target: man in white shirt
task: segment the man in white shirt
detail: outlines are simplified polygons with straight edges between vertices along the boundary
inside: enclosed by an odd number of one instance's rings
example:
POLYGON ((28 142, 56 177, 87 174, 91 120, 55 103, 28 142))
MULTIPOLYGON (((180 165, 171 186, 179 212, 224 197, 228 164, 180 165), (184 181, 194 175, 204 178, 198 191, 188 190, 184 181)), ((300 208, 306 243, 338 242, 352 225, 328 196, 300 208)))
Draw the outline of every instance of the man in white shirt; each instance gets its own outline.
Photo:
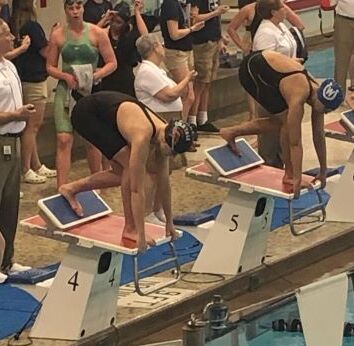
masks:
POLYGON ((4 55, 13 49, 13 45, 14 37, 11 33, 7 24, 0 18, 0 231, 5 241, 5 247, 0 272, 8 272, 30 269, 12 262, 14 251, 14 242, 17 226, 18 211, 19 205, 20 174, 21 170, 20 163, 20 135, 26 125, 26 121, 35 111, 34 106, 30 104, 23 106, 22 101, 22 96, 21 83, 15 67, 10 61, 4 58, 4 55))

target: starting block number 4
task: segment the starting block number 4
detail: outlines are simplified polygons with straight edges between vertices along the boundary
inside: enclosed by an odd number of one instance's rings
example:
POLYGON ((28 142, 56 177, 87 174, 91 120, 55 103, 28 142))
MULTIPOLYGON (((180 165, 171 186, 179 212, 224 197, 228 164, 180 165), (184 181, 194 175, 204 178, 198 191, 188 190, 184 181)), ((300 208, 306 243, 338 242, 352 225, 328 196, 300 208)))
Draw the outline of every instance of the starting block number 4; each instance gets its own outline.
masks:
POLYGON ((69 250, 67 256, 63 260, 52 286, 49 291, 44 304, 31 331, 31 337, 40 338, 53 338, 71 340, 75 340, 92 335, 109 327, 116 321, 116 305, 111 303, 117 300, 119 287, 122 261, 122 256, 116 253, 97 248, 90 249, 69 245, 69 250), (60 321, 61 328, 53 321, 60 321))

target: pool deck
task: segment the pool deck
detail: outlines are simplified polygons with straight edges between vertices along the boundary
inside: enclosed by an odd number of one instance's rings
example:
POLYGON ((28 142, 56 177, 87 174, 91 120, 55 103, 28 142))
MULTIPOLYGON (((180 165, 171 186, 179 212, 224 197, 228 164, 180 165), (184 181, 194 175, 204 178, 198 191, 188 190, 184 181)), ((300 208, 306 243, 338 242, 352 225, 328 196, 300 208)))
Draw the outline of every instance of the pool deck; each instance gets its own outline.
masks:
MULTIPOLYGON (((291 235, 288 226, 277 229, 269 234, 265 264, 247 272, 234 276, 225 276, 222 281, 205 283, 219 278, 198 274, 188 274, 184 277, 188 282, 181 280, 173 287, 186 290, 186 294, 182 300, 154 309, 126 307, 119 307, 117 314, 118 323, 115 327, 96 336, 77 342, 33 339, 34 346, 75 345, 138 345, 134 340, 150 335, 180 321, 185 321, 192 312, 200 312, 203 306, 210 301, 212 294, 217 293, 221 294, 228 300, 238 297, 246 304, 262 300, 262 290, 268 287, 274 287, 280 277, 286 277, 302 270, 309 270, 311 274, 301 280, 297 280, 291 285, 283 279, 279 289, 270 289, 268 296, 272 296, 293 289, 295 284, 301 285, 314 280, 335 270, 343 271, 350 268, 354 261, 354 251, 349 249, 354 246, 354 225, 347 223, 334 223, 328 222, 320 228, 308 234, 297 237, 291 235), (316 263, 324 262, 338 254, 342 255, 344 261, 336 263, 337 267, 331 267, 330 262, 320 270, 310 270, 316 263), (245 294, 253 295, 251 301, 243 298, 245 294), (189 281, 199 281, 193 284, 189 281)), ((223 201, 227 193, 227 189, 196 181, 186 177, 183 169, 173 172, 171 179, 172 183, 174 214, 203 210, 223 201)), ((66 244, 32 235, 19 230, 16 241, 16 261, 33 266, 41 266, 59 261, 66 250, 66 244)), ((23 184, 22 189, 25 195, 21 203, 20 219, 35 215, 38 210, 33 201, 43 197, 55 194, 55 181, 51 181, 41 186, 23 184)), ((328 163, 332 167, 344 164, 352 149, 352 144, 328 139, 328 163)), ((310 121, 307 113, 304 120, 303 145, 306 149, 303 170, 318 166, 311 141, 310 121)), ((221 139, 216 136, 205 136, 201 138, 202 146, 198 153, 188 155, 189 166, 204 158, 203 149, 221 143, 221 139)), ((119 189, 102 190, 102 196, 117 214, 122 212, 119 189)), ((71 179, 74 179, 87 174, 87 167, 84 161, 74 163, 71 179)), ((223 126, 234 123, 235 118, 230 117, 217 121, 217 126, 223 126)), ((338 119, 341 110, 326 117, 326 123, 338 119)), ((190 271, 191 263, 182 266, 184 272, 190 271)), ((43 296, 44 291, 37 290, 36 295, 43 296)), ((0 345, 7 345, 8 340, 1 340, 0 345)), ((20 339, 26 339, 26 331, 20 339)), ((248 138, 253 143, 255 138, 248 138)), ((163 273, 159 276, 167 276, 163 273)))

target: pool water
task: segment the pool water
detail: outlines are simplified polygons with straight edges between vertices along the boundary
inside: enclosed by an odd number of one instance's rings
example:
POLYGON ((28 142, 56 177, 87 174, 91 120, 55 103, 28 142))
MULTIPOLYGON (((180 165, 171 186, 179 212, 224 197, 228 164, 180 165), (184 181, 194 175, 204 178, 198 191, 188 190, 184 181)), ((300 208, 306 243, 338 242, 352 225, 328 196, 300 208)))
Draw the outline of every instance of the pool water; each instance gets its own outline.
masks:
MULTIPOLYGON (((206 346, 287 346, 306 346, 304 336, 302 332, 273 331, 272 326, 272 321, 283 319, 287 322, 299 317, 299 312, 296 299, 294 298, 285 303, 279 304, 276 308, 272 308, 264 312, 258 312, 258 314, 247 321, 240 321, 235 329, 231 332, 223 336, 206 343, 206 346)), ((344 321, 354 323, 354 293, 351 288, 348 293, 346 317, 344 321)), ((349 337, 343 337, 343 342, 342 346, 354 346, 354 336, 349 337)))

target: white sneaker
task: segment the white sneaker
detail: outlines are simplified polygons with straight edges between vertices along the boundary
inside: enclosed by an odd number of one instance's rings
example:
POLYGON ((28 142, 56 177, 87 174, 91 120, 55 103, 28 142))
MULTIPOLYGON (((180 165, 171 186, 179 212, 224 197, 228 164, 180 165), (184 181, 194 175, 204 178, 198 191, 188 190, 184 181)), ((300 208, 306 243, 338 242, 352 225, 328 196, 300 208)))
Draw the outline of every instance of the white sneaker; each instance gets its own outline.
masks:
POLYGON ((17 263, 13 263, 10 269, 9 268, 9 273, 20 272, 26 271, 31 269, 33 268, 29 266, 25 266, 17 263))
POLYGON ((47 178, 44 176, 39 175, 31 169, 30 169, 24 174, 23 179, 23 180, 25 183, 34 184, 41 184, 46 182, 47 178))
POLYGON ((4 283, 6 281, 8 276, 7 275, 2 273, 1 271, 0 273, 0 284, 4 283))
POLYGON ((156 216, 154 213, 152 213, 148 215, 145 218, 145 222, 158 225, 163 226, 165 226, 165 223, 161 222, 156 216))
POLYGON ((50 169, 43 164, 42 165, 35 173, 41 176, 43 176, 48 178, 52 178, 57 177, 57 171, 55 170, 50 169))

